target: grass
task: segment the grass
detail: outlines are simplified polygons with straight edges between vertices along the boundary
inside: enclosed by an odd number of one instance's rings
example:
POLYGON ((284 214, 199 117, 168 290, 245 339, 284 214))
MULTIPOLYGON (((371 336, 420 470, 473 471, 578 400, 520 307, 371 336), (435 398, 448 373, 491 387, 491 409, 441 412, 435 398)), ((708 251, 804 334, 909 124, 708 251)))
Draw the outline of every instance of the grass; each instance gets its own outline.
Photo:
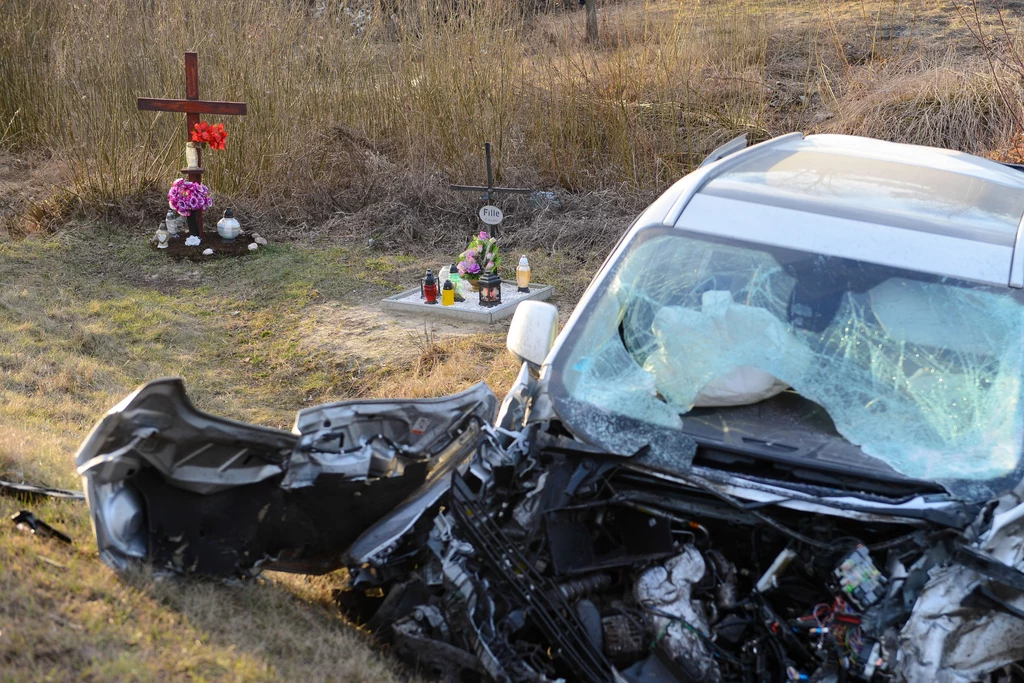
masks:
MULTIPOLYGON (((182 116, 136 111, 137 96, 182 96, 182 51, 200 51, 201 93, 208 98, 249 101, 249 116, 225 119, 231 136, 227 151, 208 154, 208 179, 221 198, 246 204, 250 217, 295 227, 361 211, 388 195, 424 217, 439 207, 458 213, 475 201, 441 192, 446 182, 466 182, 481 177, 480 144, 491 140, 498 182, 586 194, 610 191, 633 199, 634 210, 699 162, 713 147, 744 131, 758 139, 795 130, 848 132, 976 151, 1004 148, 1020 119, 1016 95, 1017 8, 958 13, 954 4, 920 0, 714 0, 640 0, 601 7, 601 39, 594 45, 583 38, 582 14, 558 9, 538 14, 511 0, 463 0, 458 17, 437 16, 434 3, 403 3, 396 13, 379 11, 387 3, 283 2, 276 0, 226 0, 222 3, 46 0, 5 0, 0 38, 0 146, 40 158, 60 176, 56 189, 7 220, 7 230, 24 233, 82 209, 103 214, 144 206, 130 216, 153 215, 165 188, 181 166, 182 116)), ((423 238, 423 230, 400 223, 391 228, 406 238, 423 238)))
MULTIPOLYGON (((289 429, 296 410, 314 403, 355 397, 436 395, 462 389, 485 377, 501 393, 518 370, 505 351, 501 329, 454 337, 416 322, 401 324, 375 314, 363 304, 393 292, 425 266, 424 260, 345 247, 274 245, 247 259, 196 264, 171 262, 137 240, 127 242, 107 225, 95 224, 68 229, 55 236, 0 244, 0 449, 0 478, 78 488, 71 455, 100 415, 141 382, 160 376, 181 375, 201 409, 243 420, 289 429), (343 342, 362 335, 363 343, 347 347, 343 342)), ((344 576, 306 577, 271 574, 262 582, 237 587, 202 581, 157 581, 143 574, 119 579, 98 560, 85 504, 54 501, 26 502, 0 496, 0 518, 26 507, 76 540, 72 548, 5 529, 0 546, 0 680, 291 680, 396 681, 416 678, 370 648, 368 637, 344 624, 331 603, 331 589, 341 586, 344 576)))

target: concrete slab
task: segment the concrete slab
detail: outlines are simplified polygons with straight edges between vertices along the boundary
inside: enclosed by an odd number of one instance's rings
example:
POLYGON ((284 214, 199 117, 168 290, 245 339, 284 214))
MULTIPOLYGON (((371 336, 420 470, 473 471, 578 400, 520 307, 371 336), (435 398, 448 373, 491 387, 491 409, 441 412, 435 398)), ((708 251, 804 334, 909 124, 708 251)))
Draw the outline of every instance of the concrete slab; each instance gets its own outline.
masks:
POLYGON ((381 305, 384 310, 421 315, 427 317, 443 317, 474 322, 493 323, 511 316, 520 302, 527 300, 546 300, 554 293, 554 287, 547 285, 531 284, 529 293, 520 293, 514 281, 502 280, 502 304, 489 308, 480 306, 474 292, 472 297, 466 295, 466 301, 449 306, 443 306, 439 303, 433 305, 427 304, 420 298, 419 286, 381 300, 381 305))

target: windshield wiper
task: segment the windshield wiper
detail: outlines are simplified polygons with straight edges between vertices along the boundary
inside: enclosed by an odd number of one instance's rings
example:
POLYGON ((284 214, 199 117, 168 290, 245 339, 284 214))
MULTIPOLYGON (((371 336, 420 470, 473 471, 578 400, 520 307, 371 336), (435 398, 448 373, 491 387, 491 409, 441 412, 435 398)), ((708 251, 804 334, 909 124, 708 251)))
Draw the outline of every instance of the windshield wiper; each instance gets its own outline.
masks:
POLYGON ((939 484, 897 476, 891 478, 876 476, 857 475, 848 470, 840 470, 814 461, 797 463, 789 459, 781 459, 777 454, 766 454, 749 451, 739 452, 700 444, 694 460, 696 464, 741 475, 777 481, 808 484, 856 493, 864 492, 891 498, 904 498, 925 494, 947 494, 946 490, 939 484))
POLYGON ((882 461, 870 456, 839 434, 827 412, 819 405, 791 390, 751 405, 713 408, 695 408, 681 416, 683 433, 694 438, 699 444, 695 462, 737 473, 758 476, 770 479, 796 481, 852 491, 864 491, 891 497, 948 492, 936 482, 907 478, 882 461))

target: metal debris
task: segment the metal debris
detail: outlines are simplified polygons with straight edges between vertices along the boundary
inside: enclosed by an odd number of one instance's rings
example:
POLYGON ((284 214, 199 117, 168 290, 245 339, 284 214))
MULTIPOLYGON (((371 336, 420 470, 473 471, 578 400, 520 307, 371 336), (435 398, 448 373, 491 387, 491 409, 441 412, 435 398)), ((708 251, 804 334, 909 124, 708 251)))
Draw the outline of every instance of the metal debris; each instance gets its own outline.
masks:
POLYGON ((0 480, 0 494, 29 499, 41 497, 49 497, 69 500, 84 501, 86 496, 80 491, 73 491, 55 488, 0 480))
POLYGON ((72 539, 67 535, 55 529, 48 524, 37 518, 32 512, 26 510, 22 510, 11 517, 12 521, 19 530, 30 533, 41 538, 52 538, 66 544, 72 544, 72 539))

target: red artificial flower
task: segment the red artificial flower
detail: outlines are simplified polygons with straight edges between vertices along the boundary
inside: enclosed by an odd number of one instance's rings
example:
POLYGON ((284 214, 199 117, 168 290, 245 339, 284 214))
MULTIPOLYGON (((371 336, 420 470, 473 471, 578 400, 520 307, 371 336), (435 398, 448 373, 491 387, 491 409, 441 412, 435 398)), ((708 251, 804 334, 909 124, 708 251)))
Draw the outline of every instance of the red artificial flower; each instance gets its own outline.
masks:
POLYGON ((192 142, 207 143, 212 149, 225 150, 225 142, 228 136, 223 123, 219 123, 212 126, 206 122, 202 121, 194 126, 194 130, 191 135, 192 142))

